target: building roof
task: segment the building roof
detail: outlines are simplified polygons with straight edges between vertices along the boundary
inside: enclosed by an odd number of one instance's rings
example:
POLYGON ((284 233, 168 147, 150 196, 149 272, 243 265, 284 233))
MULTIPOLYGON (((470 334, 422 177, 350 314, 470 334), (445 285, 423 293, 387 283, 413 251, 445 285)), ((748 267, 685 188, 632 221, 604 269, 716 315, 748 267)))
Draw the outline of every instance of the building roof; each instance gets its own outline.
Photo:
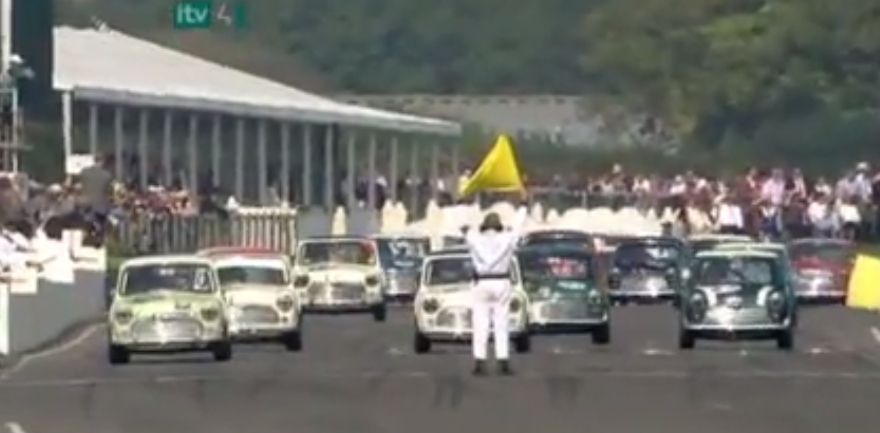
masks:
POLYGON ((113 30, 81 29, 61 26, 54 29, 55 63, 54 87, 60 91, 71 91, 75 98, 108 103, 158 107, 171 107, 219 112, 236 115, 318 123, 329 123, 409 132, 454 135, 462 133, 458 123, 343 103, 181 52, 113 30))

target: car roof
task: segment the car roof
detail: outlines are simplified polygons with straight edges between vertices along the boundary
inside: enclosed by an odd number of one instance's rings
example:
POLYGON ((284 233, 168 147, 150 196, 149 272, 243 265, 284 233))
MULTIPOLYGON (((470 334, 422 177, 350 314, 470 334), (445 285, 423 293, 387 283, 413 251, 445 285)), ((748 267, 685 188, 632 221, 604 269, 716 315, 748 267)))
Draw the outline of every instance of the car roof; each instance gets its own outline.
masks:
POLYGON ((674 244, 678 246, 683 246, 684 242, 676 237, 653 236, 643 237, 629 238, 622 241, 618 246, 619 247, 630 245, 645 245, 668 244, 674 244))
POLYGON ((746 235, 724 234, 717 234, 711 233, 709 234, 698 234, 688 237, 687 241, 736 241, 749 242, 753 241, 752 238, 746 235))
POLYGON ((449 258, 453 257, 469 258, 470 256, 466 249, 444 249, 442 250, 432 251, 425 256, 425 260, 428 260, 440 258, 449 258))
POLYGON ((388 240, 401 239, 409 239, 426 240, 430 240, 430 237, 426 235, 415 233, 383 233, 370 236, 371 239, 379 240, 383 240, 388 239, 388 240))
POLYGON ((282 252, 266 248, 254 247, 240 247, 230 246, 228 247, 215 247, 201 250, 196 254, 199 256, 213 258, 236 256, 260 257, 273 256, 282 256, 286 255, 282 252))
POLYGON ((743 250, 739 249, 721 250, 715 249, 701 252, 696 255, 696 259, 707 258, 732 258, 743 257, 750 258, 748 257, 759 258, 778 259, 778 254, 776 253, 764 250, 743 250))
POLYGON ((339 242, 343 241, 358 242, 365 242, 373 241, 371 237, 363 236, 341 235, 340 236, 335 235, 331 236, 321 236, 311 237, 305 238, 300 240, 301 243, 316 242, 339 242))
POLYGON ((789 245, 793 245, 793 246, 806 244, 819 245, 835 245, 849 247, 855 247, 855 243, 848 240, 836 238, 803 238, 799 239, 796 239, 789 242, 789 245))
POLYGON ((172 255, 156 255, 144 256, 130 259, 123 262, 121 268, 156 265, 183 264, 201 264, 209 266, 213 263, 210 260, 206 258, 191 254, 187 255, 181 254, 176 254, 172 255))
POLYGON ((517 254, 525 253, 534 254, 547 254, 570 255, 574 255, 578 254, 585 255, 593 255, 594 253, 591 247, 571 244, 571 243, 564 242, 562 243, 544 243, 523 245, 517 249, 517 254))
POLYGON ((524 237, 583 237, 588 238, 593 236, 585 231, 583 231, 572 229, 552 229, 542 228, 544 229, 539 229, 526 233, 524 237))
POLYGON ((786 251, 787 247, 785 244, 772 242, 729 242, 720 244, 714 247, 717 250, 734 250, 738 249, 749 250, 763 250, 782 251, 786 251))

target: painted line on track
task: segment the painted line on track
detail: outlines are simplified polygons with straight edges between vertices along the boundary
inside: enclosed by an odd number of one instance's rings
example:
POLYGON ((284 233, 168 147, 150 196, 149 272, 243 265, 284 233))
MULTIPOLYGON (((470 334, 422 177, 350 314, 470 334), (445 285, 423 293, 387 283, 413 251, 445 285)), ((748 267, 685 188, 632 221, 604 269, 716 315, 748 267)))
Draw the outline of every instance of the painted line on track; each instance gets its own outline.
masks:
POLYGON ((26 433, 26 432, 20 424, 16 422, 6 422, 4 425, 6 429, 9 433, 26 433))
MULTIPOLYGON (((658 379, 684 380, 696 377, 710 377, 722 379, 820 379, 880 380, 880 372, 854 371, 792 371, 746 370, 705 373, 681 370, 622 370, 618 371, 572 372, 562 374, 568 377, 581 378, 658 379)), ((136 378, 111 378, 103 377, 18 381, 8 382, 0 384, 0 389, 47 388, 71 388, 89 386, 116 386, 162 384, 169 385, 201 382, 246 384, 259 378, 234 378, 226 376, 191 376, 167 376, 136 378)), ((380 377, 384 379, 393 378, 408 380, 422 380, 440 377, 459 376, 463 378, 471 378, 467 371, 450 372, 404 371, 392 373, 383 371, 375 372, 324 374, 315 374, 274 378, 277 383, 320 380, 368 380, 380 377)), ((512 380, 546 380, 560 375, 531 371, 518 371, 512 380)), ((474 378, 475 382, 486 378, 474 378)))
POLYGON ((873 326, 869 329, 876 343, 880 344, 880 329, 877 328, 879 327, 873 326))
POLYGON ((7 380, 9 376, 20 370, 26 366, 32 361, 60 354, 68 351, 81 344, 101 328, 107 325, 102 323, 98 323, 85 328, 78 334, 72 338, 58 345, 42 351, 25 355, 17 362, 7 369, 0 372, 0 380, 7 380))

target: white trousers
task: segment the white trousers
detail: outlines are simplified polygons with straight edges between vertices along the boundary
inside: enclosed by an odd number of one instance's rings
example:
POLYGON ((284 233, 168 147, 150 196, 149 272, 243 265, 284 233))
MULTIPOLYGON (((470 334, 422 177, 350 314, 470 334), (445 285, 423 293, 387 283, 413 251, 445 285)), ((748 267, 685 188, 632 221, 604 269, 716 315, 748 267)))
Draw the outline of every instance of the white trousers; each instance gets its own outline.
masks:
POLYGON ((472 340, 473 357, 477 360, 485 360, 487 356, 487 351, 490 329, 494 332, 495 360, 507 360, 509 356, 509 305, 512 293, 510 281, 498 279, 500 280, 483 280, 476 283, 472 289, 473 300, 472 307, 472 323, 473 327, 472 340))

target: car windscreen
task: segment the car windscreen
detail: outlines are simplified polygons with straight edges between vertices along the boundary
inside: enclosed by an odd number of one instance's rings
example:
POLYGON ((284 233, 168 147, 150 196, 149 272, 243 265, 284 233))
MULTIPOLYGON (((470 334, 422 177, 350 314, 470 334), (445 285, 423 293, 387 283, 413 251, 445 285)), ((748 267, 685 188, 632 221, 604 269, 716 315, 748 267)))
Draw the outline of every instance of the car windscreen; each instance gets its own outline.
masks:
POLYGON ((527 290, 534 290, 540 287, 547 287, 554 290, 573 291, 585 290, 593 286, 595 280, 591 257, 584 255, 555 255, 538 252, 521 253, 518 257, 523 282, 527 290))
POLYGON ((286 275, 283 267, 277 267, 250 265, 239 265, 233 266, 229 265, 216 268, 221 286, 251 285, 262 286, 280 286, 286 284, 286 275))
POLYGON ((619 268, 629 269, 632 268, 651 268, 664 269, 677 263, 680 258, 682 252, 678 245, 657 243, 659 244, 625 244, 621 245, 615 250, 614 257, 614 265, 619 268))
POLYGON ((744 288, 758 288, 770 285, 776 285, 781 279, 776 259, 760 257, 712 257, 698 259, 693 268, 696 283, 700 286, 716 287, 733 286, 744 288))
MULTIPOLYGON (((469 257, 438 257, 427 261, 425 272, 425 283, 428 285, 440 285, 466 283, 472 282, 474 277, 474 269, 472 261, 469 257)), ((511 277, 513 282, 516 283, 517 274, 511 266, 511 277)))
POLYGON ((428 239, 378 239, 377 243, 380 260, 384 268, 409 269, 418 268, 421 264, 421 259, 428 251, 428 239))
POLYGON ((789 255, 793 261, 798 261, 808 259, 817 259, 821 261, 840 264, 848 263, 854 256, 853 248, 845 244, 823 243, 796 243, 789 246, 789 255))
POLYGON ((344 240, 346 241, 307 242, 300 246, 296 259, 298 264, 303 265, 330 264, 343 264, 374 265, 377 259, 374 245, 371 241, 363 240, 344 240))
POLYGON ((210 267, 203 264, 157 264, 133 266, 125 268, 122 280, 122 295, 133 295, 160 290, 165 290, 196 293, 210 293, 214 291, 210 267))

